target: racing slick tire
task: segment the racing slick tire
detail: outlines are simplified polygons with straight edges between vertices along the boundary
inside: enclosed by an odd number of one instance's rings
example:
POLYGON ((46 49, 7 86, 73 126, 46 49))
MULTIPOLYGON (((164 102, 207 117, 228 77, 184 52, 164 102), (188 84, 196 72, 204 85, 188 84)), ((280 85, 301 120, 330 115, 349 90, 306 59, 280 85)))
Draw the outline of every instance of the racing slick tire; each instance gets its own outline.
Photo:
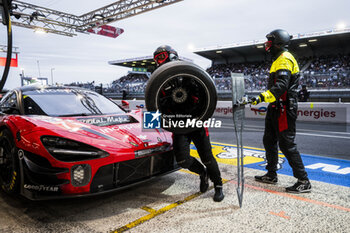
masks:
POLYGON ((12 134, 8 129, 4 129, 0 131, 0 185, 2 190, 9 194, 19 193, 20 177, 19 160, 17 155, 17 151, 12 134))
POLYGON ((195 120, 205 121, 212 116, 216 108, 217 100, 217 92, 213 80, 209 74, 200 67, 191 62, 181 61, 172 61, 163 65, 154 71, 147 84, 145 91, 145 103, 148 111, 158 111, 162 113, 161 117, 163 129, 176 133, 188 133, 197 129, 197 126, 184 127, 175 126, 170 123, 173 121, 177 121, 181 120, 185 122, 195 120), (167 128, 163 126, 167 124, 167 128))

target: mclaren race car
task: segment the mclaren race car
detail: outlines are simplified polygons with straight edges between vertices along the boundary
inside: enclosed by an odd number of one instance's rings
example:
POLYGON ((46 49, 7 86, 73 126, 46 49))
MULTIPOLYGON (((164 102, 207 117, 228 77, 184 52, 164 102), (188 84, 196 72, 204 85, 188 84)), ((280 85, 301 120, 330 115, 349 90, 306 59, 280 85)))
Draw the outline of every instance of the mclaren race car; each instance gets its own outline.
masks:
POLYGON ((103 193, 133 185, 157 176, 169 173, 178 169, 174 157, 172 149, 172 134, 163 130, 142 128, 142 110, 126 111, 107 98, 92 91, 80 88, 54 86, 50 87, 36 86, 27 86, 10 91, 3 97, 0 103, 0 185, 5 192, 10 194, 19 193, 28 198, 34 200, 97 194, 103 193))

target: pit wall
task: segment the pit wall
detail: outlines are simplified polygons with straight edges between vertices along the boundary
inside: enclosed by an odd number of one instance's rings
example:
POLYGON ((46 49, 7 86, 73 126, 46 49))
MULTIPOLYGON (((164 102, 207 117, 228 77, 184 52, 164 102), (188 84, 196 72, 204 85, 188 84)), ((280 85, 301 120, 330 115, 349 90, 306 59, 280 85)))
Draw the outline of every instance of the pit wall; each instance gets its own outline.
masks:
MULTIPOLYGON (((297 121, 317 122, 340 123, 350 123, 350 103, 333 103, 311 102, 303 102, 298 104, 298 116, 297 121)), ((255 106, 246 106, 245 110, 245 114, 246 118, 264 119, 266 114, 267 106, 269 104, 263 103, 255 106)), ((232 117, 232 103, 229 101, 219 101, 215 112, 214 116, 227 117, 232 117)))
MULTIPOLYGON (((298 102, 298 117, 297 121, 316 122, 341 123, 350 123, 350 103, 335 103, 323 102, 298 102)), ((247 105, 245 109, 245 114, 246 118, 259 119, 264 119, 266 114, 267 107, 267 103, 262 103, 255 106, 251 106, 247 105)), ((232 117, 232 101, 218 101, 216 109, 214 113, 213 117, 232 117)), ((136 109, 139 107, 143 107, 145 110, 145 105, 144 100, 129 100, 129 109, 136 109)), ((120 100, 114 101, 119 104, 120 100)))

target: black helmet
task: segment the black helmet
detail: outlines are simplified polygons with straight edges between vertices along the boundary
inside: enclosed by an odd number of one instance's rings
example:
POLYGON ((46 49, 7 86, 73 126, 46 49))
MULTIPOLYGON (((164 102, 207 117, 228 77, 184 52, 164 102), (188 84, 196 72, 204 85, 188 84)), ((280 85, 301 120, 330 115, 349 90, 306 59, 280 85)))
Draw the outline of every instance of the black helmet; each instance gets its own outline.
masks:
POLYGON ((177 53, 171 46, 167 45, 162 45, 156 49, 153 55, 154 61, 156 62, 157 66, 159 66, 169 61, 176 60, 178 59, 178 55, 177 53))
POLYGON ((275 46, 280 49, 287 48, 292 37, 287 31, 280 29, 276 29, 278 30, 275 30, 266 35, 266 37, 268 40, 269 41, 265 42, 265 50, 269 52, 273 46, 275 46))

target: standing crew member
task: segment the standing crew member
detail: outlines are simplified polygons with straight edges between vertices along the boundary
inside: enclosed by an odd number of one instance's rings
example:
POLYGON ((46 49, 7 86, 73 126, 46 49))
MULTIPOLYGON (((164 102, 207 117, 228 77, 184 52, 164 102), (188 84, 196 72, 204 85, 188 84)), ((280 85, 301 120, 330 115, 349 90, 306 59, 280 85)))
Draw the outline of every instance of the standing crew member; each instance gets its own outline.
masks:
POLYGON ((288 161, 293 170, 293 174, 298 180, 293 186, 285 188, 287 192, 302 193, 311 191, 311 185, 299 152, 295 143, 297 110, 297 94, 296 90, 299 82, 299 67, 293 55, 287 50, 291 37, 286 30, 277 29, 273 31, 266 36, 268 40, 265 44, 265 50, 272 55, 273 62, 270 71, 267 90, 251 100, 253 105, 259 104, 261 102, 265 102, 269 103, 265 121, 265 130, 263 138, 263 142, 266 152, 266 156, 267 164, 266 168, 268 171, 264 176, 255 176, 255 179, 260 182, 275 184, 278 181, 277 177, 278 149, 277 143, 288 161))
MULTIPOLYGON (((222 181, 220 171, 217 162, 212 154, 212 150, 209 137, 209 133, 207 128, 199 128, 192 132, 185 134, 181 134, 173 133, 173 147, 177 162, 181 167, 186 168, 200 176, 200 192, 206 192, 209 186, 208 175, 214 184, 215 189, 215 193, 213 199, 214 201, 219 202, 224 199, 224 195, 222 189, 222 181), (190 144, 192 140, 196 147, 201 160, 203 164, 196 159, 190 155, 190 144)), ((178 55, 176 51, 171 47, 167 45, 159 46, 154 53, 154 59, 158 67, 167 62, 178 60, 178 55)))
POLYGON ((298 100, 301 102, 307 102, 309 97, 310 93, 307 89, 305 83, 304 85, 303 83, 302 88, 298 93, 298 100))

